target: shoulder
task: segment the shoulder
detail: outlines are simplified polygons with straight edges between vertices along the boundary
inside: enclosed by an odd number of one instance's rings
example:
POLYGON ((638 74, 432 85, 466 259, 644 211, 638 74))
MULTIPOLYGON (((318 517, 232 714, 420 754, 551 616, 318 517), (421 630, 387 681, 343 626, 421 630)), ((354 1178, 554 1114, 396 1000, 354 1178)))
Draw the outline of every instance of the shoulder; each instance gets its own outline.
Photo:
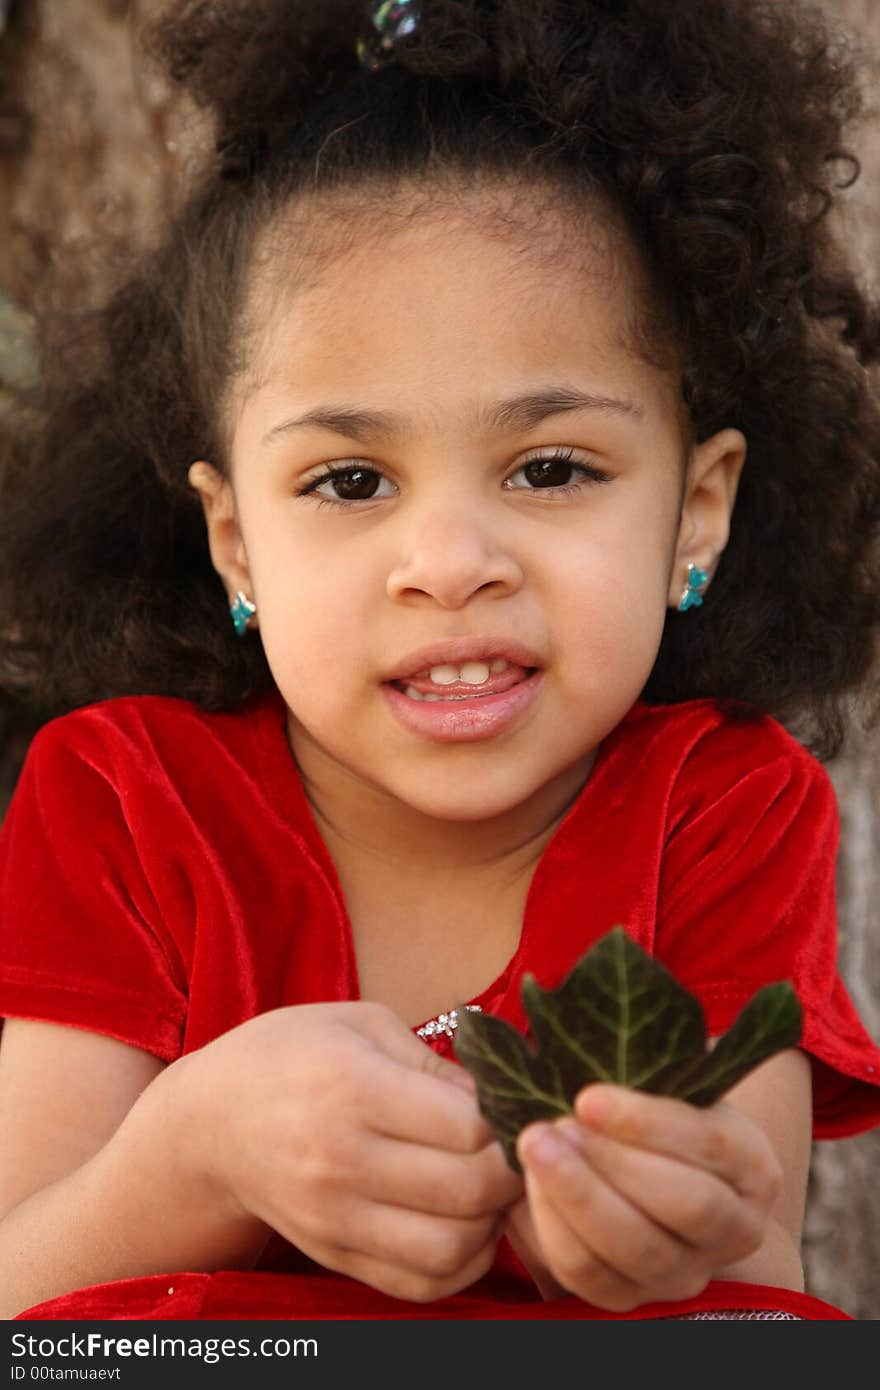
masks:
POLYGON ((650 704, 638 701, 626 719, 633 728, 643 730, 650 738, 687 757, 712 749, 713 754, 723 750, 733 754, 747 752, 753 759, 767 761, 779 758, 795 760, 822 769, 822 764, 774 717, 746 706, 735 707, 715 698, 702 698, 671 704, 650 704))
POLYGON ((32 768, 55 768, 86 764, 90 770, 116 783, 124 781, 134 768, 145 766, 144 758, 168 766, 202 764, 216 754, 220 745, 235 759, 247 760, 262 726, 271 713, 272 696, 253 697, 233 711, 209 711, 188 700, 165 696, 146 695, 118 697, 92 703, 49 720, 37 731, 28 749, 26 765, 32 768))
POLYGON ((725 799, 738 808, 766 808, 783 801, 788 807, 805 799, 825 806, 832 818, 837 805, 832 781, 824 765, 777 720, 769 714, 742 709, 734 712, 716 699, 700 699, 673 704, 651 705, 639 701, 626 721, 639 747, 640 761, 651 766, 669 796, 669 830, 725 799))

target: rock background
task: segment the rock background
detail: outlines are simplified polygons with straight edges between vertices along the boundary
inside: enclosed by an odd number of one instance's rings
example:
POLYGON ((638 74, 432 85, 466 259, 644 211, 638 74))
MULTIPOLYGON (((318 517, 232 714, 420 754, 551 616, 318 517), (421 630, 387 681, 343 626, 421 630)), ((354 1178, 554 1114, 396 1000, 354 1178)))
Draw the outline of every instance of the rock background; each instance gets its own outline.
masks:
MULTIPOLYGON (((61 294, 69 301, 88 291, 113 265, 112 247, 147 244, 176 200, 188 165, 208 137, 204 125, 139 59, 136 37, 140 23, 159 8, 158 0, 0 0, 0 397, 33 369, 28 342, 31 312, 46 297, 61 294)), ((814 1146, 805 1235, 808 1288, 862 1320, 880 1317, 880 1130, 868 1135, 814 1146)), ((880 1039, 880 744, 857 734, 849 753, 829 765, 841 808, 842 829, 839 880, 841 970, 856 1004, 872 1035, 880 1039)), ((876 290, 880 244, 880 113, 874 113, 856 143, 864 174, 846 199, 842 228, 876 290)), ((44 717, 40 709, 0 695, 0 814, 12 790, 28 741, 44 717)), ((824 0, 827 11, 880 56, 880 0, 824 0)))

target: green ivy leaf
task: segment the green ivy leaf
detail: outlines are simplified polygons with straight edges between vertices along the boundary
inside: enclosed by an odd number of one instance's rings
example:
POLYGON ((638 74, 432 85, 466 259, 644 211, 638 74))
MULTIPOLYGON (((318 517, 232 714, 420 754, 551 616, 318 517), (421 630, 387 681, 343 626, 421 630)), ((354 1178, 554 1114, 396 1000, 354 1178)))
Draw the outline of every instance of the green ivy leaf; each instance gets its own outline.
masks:
POLYGON ((536 1046, 505 1021, 459 1007, 454 1053, 476 1080, 480 1109, 497 1133, 511 1167, 520 1172, 515 1150, 517 1134, 527 1124, 571 1113, 576 1094, 587 1084, 604 1081, 684 1099, 698 1106, 709 1105, 757 1065, 776 1052, 797 1043, 801 1034, 801 1009, 794 990, 786 981, 759 990, 710 1053, 708 1046, 701 1002, 617 925, 582 956, 556 990, 544 990, 530 975, 523 978, 522 997, 536 1046))
POLYGON ((757 992, 742 1010, 729 1030, 718 1041, 714 1049, 700 1057, 694 1070, 681 1078, 673 1094, 698 1106, 708 1106, 718 1099, 750 1070, 783 1048, 795 1045, 800 1040, 802 1025, 801 1007, 793 988, 786 982, 766 986, 757 992))

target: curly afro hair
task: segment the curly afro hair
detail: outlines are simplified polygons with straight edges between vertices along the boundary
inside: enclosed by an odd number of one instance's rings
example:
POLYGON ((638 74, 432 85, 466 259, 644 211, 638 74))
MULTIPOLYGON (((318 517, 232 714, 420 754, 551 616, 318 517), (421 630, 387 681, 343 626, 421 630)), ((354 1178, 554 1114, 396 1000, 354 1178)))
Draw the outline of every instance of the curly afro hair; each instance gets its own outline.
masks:
POLYGON ((151 30, 149 47, 215 121, 216 150, 158 249, 142 259, 125 285, 44 358, 41 389, 6 423, 0 486, 0 605, 12 619, 0 638, 0 678, 7 689, 26 690, 54 712, 122 694, 173 694, 212 709, 232 709, 273 680, 257 634, 238 640, 209 554, 201 506, 185 475, 193 459, 225 457, 217 404, 241 368, 236 349, 255 238, 300 191, 363 190, 380 182, 479 174, 548 180, 569 198, 599 199, 623 221, 656 293, 680 368, 683 401, 697 439, 736 426, 750 441, 728 545, 705 605, 685 616, 670 610, 644 699, 657 704, 710 696, 744 719, 772 713, 823 760, 841 751, 854 701, 871 728, 880 714, 877 671, 880 624, 880 415, 867 370, 880 351, 880 315, 832 236, 827 212, 859 170, 842 141, 863 108, 858 60, 817 11, 780 0, 422 0, 420 24, 396 43, 393 59, 374 72, 360 64, 356 42, 369 33, 369 7, 354 0, 184 0, 151 30))

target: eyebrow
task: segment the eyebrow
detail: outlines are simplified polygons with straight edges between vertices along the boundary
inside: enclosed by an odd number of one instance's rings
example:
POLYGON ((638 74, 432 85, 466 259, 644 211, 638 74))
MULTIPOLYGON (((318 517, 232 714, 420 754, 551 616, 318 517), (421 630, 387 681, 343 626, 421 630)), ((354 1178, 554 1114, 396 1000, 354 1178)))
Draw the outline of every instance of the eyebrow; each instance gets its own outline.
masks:
MULTIPOLYGON (((528 431, 549 416, 568 412, 585 410, 640 419, 644 415, 641 406, 632 401, 591 394, 575 387, 560 385, 522 394, 495 403, 481 415, 481 422, 487 432, 500 429, 528 431)), ((366 444, 377 438, 403 438, 412 432, 405 417, 394 412, 381 411, 340 404, 331 404, 311 409, 301 416, 286 419, 273 426, 262 438, 261 447, 268 446, 281 436, 302 428, 320 427, 366 444)))

